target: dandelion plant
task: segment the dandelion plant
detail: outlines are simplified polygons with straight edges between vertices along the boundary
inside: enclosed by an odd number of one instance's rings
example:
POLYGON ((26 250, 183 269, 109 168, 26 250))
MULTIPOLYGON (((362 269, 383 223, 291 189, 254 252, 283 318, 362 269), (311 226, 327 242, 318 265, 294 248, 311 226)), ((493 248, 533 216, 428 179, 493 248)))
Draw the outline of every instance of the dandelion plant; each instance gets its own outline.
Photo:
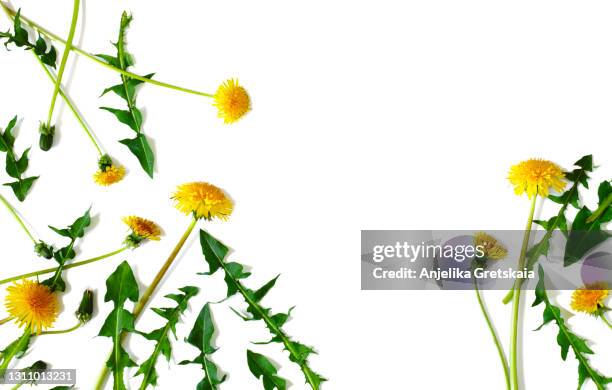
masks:
MULTIPOLYGON (((136 89, 143 81, 132 78, 124 74, 120 74, 121 83, 105 89, 102 94, 103 95, 111 91, 117 95, 126 102, 126 109, 120 109, 108 107, 102 107, 100 108, 114 114, 117 119, 135 132, 135 137, 123 139, 119 142, 127 147, 137 158, 144 171, 152 178, 154 171, 154 156, 153 151, 146 136, 143 131, 143 115, 136 103, 136 89)), ((127 51, 125 35, 128 28, 132 20, 132 16, 123 11, 117 41, 114 45, 117 52, 115 56, 98 54, 98 56, 108 63, 116 67, 125 71, 134 63, 132 55, 127 51)), ((144 77, 150 79, 154 74, 150 74, 144 77)))

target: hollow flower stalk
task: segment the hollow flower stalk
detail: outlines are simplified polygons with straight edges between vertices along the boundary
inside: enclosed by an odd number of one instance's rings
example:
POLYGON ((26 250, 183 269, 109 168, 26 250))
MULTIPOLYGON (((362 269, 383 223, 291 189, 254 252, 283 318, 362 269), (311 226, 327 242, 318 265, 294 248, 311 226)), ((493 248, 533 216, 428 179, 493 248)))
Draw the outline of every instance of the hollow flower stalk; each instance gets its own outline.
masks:
MULTIPOLYGON (((227 124, 234 123, 251 110, 251 100, 245 89, 238 84, 234 79, 229 79, 222 83, 214 94, 193 89, 179 86, 157 80, 125 70, 119 68, 95 55, 84 50, 75 45, 68 45, 68 41, 50 31, 39 24, 24 16, 20 16, 22 20, 44 37, 67 46, 69 51, 73 51, 78 54, 108 69, 125 76, 138 80, 142 82, 177 91, 213 99, 213 105, 218 109, 218 116, 224 120, 227 124)), ((0 1, 0 5, 11 18, 15 17, 16 12, 0 1)))
MULTIPOLYGON (((550 190, 560 191, 565 187, 564 174, 560 167, 550 161, 541 159, 530 159, 519 163, 511 167, 508 175, 508 179, 514 187, 514 191, 516 195, 521 195, 526 194, 529 199, 531 199, 531 203, 518 262, 518 269, 524 268, 535 208, 538 195, 544 197, 548 196, 550 190)), ((511 390, 517 390, 520 388, 518 375, 518 331, 521 289, 524 279, 517 279, 514 284, 513 291, 513 303, 511 328, 510 357, 511 390)))
MULTIPOLYGON (((125 250, 138 248, 148 240, 159 241, 161 234, 161 228, 154 222, 150 220, 136 216, 128 216, 122 218, 123 222, 128 226, 130 231, 124 240, 124 245, 118 249, 99 256, 84 260, 71 263, 63 266, 63 270, 79 267, 106 259, 114 256, 125 251, 125 250)), ((0 280, 0 285, 25 278, 36 277, 45 274, 55 272, 59 267, 53 267, 32 272, 0 280)))

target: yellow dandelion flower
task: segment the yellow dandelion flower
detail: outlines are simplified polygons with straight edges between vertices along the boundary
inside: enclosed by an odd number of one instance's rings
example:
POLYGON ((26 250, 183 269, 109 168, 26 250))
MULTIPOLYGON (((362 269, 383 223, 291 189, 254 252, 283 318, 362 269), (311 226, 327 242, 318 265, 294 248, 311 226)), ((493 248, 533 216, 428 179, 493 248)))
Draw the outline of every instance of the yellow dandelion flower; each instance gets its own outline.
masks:
POLYGON ((134 235, 141 239, 147 239, 156 241, 160 241, 161 231, 159 226, 154 222, 147 219, 136 216, 127 216, 122 218, 122 220, 132 231, 134 235))
POLYGON ((549 161, 541 159, 529 159, 511 167, 508 178, 510 182, 514 185, 514 191, 518 196, 526 192, 529 198, 538 194, 543 197, 547 197, 551 186, 555 191, 560 191, 564 188, 566 184, 563 180, 564 174, 560 167, 549 161))
POLYGON ((239 85, 238 80, 230 79, 220 85, 213 97, 214 101, 213 105, 218 109, 218 116, 224 120, 224 123, 229 124, 233 123, 237 121, 250 111, 251 107, 251 103, 250 98, 245 88, 239 85))
POLYGON ((112 165, 99 170, 94 174, 94 180, 98 185, 105 186, 109 186, 118 182, 122 180, 125 175, 125 168, 121 166, 112 165))
POLYGON ((56 294, 51 291, 48 287, 39 283, 27 280, 23 280, 21 283, 17 282, 7 288, 8 294, 5 301, 5 305, 11 317, 14 317, 19 326, 27 325, 33 333, 40 334, 43 330, 52 326, 57 317, 59 310, 59 303, 56 294))
POLYGON ((605 282, 596 282, 598 283, 589 284, 581 288, 574 291, 572 295, 571 307, 576 311, 592 314, 597 314, 598 311, 604 307, 604 301, 609 294, 608 288, 605 282))
POLYGON ((506 248, 498 242, 495 238, 488 234, 483 232, 477 232, 474 237, 474 247, 481 247, 484 254, 484 258, 492 260, 500 260, 506 257, 508 252, 506 248))
POLYGON ((208 183, 202 182, 193 182, 180 185, 172 197, 175 201, 176 208, 187 215, 193 214, 195 218, 202 218, 211 219, 216 217, 221 220, 226 220, 233 211, 233 203, 225 193, 217 187, 208 183))

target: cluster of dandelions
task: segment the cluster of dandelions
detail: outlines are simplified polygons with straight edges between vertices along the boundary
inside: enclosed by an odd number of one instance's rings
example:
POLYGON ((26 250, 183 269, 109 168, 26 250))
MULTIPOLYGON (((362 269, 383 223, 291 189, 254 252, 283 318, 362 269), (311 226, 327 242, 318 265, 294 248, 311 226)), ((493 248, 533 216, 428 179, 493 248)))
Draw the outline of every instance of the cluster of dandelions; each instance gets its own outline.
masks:
MULTIPOLYGON (((156 292, 160 288, 187 240, 200 221, 227 221, 233 212, 233 202, 222 189, 206 182, 190 182, 179 186, 171 196, 176 209, 190 218, 189 224, 168 257, 150 282, 143 284, 147 287, 141 294, 130 264, 124 261, 107 279, 105 301, 114 304, 114 309, 99 308, 99 312, 110 312, 99 332, 100 336, 110 337, 113 343, 107 362, 101 372, 95 385, 96 390, 103 390, 111 372, 114 389, 125 389, 125 375, 130 366, 138 366, 137 376, 142 375, 140 389, 156 386, 158 377, 155 368, 162 349, 165 357, 170 358, 170 335, 176 332, 175 326, 186 309, 188 300, 199 292, 195 286, 184 286, 175 294, 165 295, 178 305, 174 308, 153 308, 152 311, 167 321, 165 327, 147 332, 134 328, 156 292), (155 343, 152 355, 138 365, 123 345, 129 333, 139 333, 155 343), (129 300, 135 304, 130 312, 124 307, 129 300), (108 324, 124 324, 120 326, 112 326, 108 324)), ((55 284, 37 280, 39 276, 72 268, 85 266, 116 255, 128 249, 139 248, 145 241, 159 241, 162 234, 161 228, 154 222, 137 216, 128 216, 121 219, 130 228, 121 248, 97 257, 80 261, 67 260, 55 268, 41 270, 1 280, 0 284, 14 282, 7 289, 5 304, 8 316, 1 324, 12 322, 24 329, 23 335, 5 348, 0 356, 0 369, 7 368, 13 359, 22 355, 29 347, 29 339, 49 334, 61 334, 74 331, 91 319, 94 312, 92 292, 86 291, 77 313, 78 324, 66 330, 51 330, 60 312, 59 295, 63 290, 55 284), (28 342, 19 342, 25 338, 28 342)), ((243 283, 250 273, 245 272, 242 264, 226 261, 229 249, 204 230, 200 230, 200 241, 210 275, 220 270, 224 271, 228 297, 235 294, 242 296, 247 304, 247 310, 243 313, 233 310, 244 319, 262 321, 272 334, 271 343, 281 343, 289 355, 289 361, 299 366, 309 386, 317 390, 325 379, 311 368, 308 357, 315 352, 314 348, 293 340, 282 328, 292 311, 276 313, 261 304, 262 299, 273 288, 278 276, 257 290, 248 289, 243 283)), ((196 339, 206 326, 210 335, 217 332, 212 317, 212 303, 207 303, 202 309, 186 342, 200 350, 201 355, 192 361, 183 362, 201 365, 203 369, 203 378, 197 388, 216 389, 225 379, 211 359, 211 355, 217 349, 211 344, 213 338, 196 339)), ((276 364, 263 355, 248 349, 247 362, 255 378, 262 380, 265 388, 274 382, 277 389, 284 389, 289 381, 278 375, 276 364), (267 368, 263 371, 253 369, 260 366, 267 368)), ((61 233, 89 223, 75 221, 67 230, 55 229, 61 233)), ((53 254, 62 252, 45 243, 44 247, 53 254)), ((40 249, 42 241, 35 240, 39 253, 48 253, 40 249)))
MULTIPOLYGON (((541 159, 531 159, 518 163, 510 168, 508 179, 513 186, 516 195, 526 195, 531 202, 521 250, 518 260, 518 269, 534 269, 540 257, 548 255, 551 236, 555 230, 562 230, 566 236, 564 266, 569 266, 582 259, 599 244, 608 239, 609 235, 599 235, 604 239, 585 244, 583 240, 585 232, 599 232, 605 224, 612 220, 612 187, 610 179, 601 182, 598 189, 599 201, 597 209, 593 211, 581 205, 579 194, 580 187, 588 189, 589 174, 594 170, 592 156, 588 155, 578 160, 571 171, 564 171, 553 162, 541 159), (548 199, 560 205, 558 213, 548 220, 534 220, 537 199, 548 199), (543 237, 530 247, 532 227, 534 223, 542 226, 546 231, 543 237), (573 222, 568 221, 567 213, 570 206, 578 210, 573 222)), ((543 267, 538 266, 539 281, 535 291, 536 299, 533 306, 545 304, 542 326, 554 322, 560 331, 556 341, 561 348, 561 355, 564 361, 570 348, 579 360, 578 389, 589 379, 601 390, 612 381, 592 367, 587 356, 594 353, 587 345, 587 340, 573 333, 562 316, 562 312, 548 297, 543 267)), ((512 315, 509 359, 506 354, 482 299, 476 279, 474 286, 479 305, 497 350, 506 381, 506 389, 519 390, 523 382, 520 378, 518 357, 520 353, 519 336, 521 295, 524 279, 516 279, 512 289, 504 299, 504 303, 512 302, 512 315)), ((605 314, 610 310, 605 304, 609 294, 609 285, 604 281, 584 285, 573 292, 570 307, 576 311, 599 317, 608 327, 612 327, 605 314)), ((480 231, 474 238, 474 244, 482 248, 485 254, 483 258, 474 261, 473 267, 486 267, 489 260, 501 260, 507 257, 508 251, 495 237, 480 231)))
MULTIPOLYGON (((92 54, 74 45, 74 39, 81 9, 79 0, 73 0, 73 10, 68 37, 64 39, 21 14, 21 10, 15 11, 1 1, 0 6, 12 24, 12 29, 5 33, 0 33, 0 41, 4 39, 6 48, 12 45, 30 50, 34 58, 40 65, 43 72, 54 86, 47 117, 39 126, 41 151, 49 151, 54 144, 54 136, 58 126, 54 122, 56 101, 62 98, 97 152, 98 168, 93 176, 94 182, 101 186, 108 186, 120 182, 126 174, 126 168, 114 161, 101 145, 90 124, 84 117, 76 102, 70 98, 69 91, 62 86, 62 78, 65 72, 68 58, 71 53, 81 56, 108 70, 115 72, 120 76, 120 83, 107 88, 103 91, 102 96, 111 91, 126 102, 125 108, 100 107, 104 110, 114 115, 119 122, 134 131, 134 138, 128 138, 118 141, 123 145, 137 158, 143 170, 152 178, 155 170, 155 156, 149 140, 144 131, 144 116, 136 101, 137 90, 141 84, 148 84, 211 99, 219 117, 226 124, 233 124, 245 116, 251 109, 251 99, 245 88, 234 77, 221 83, 213 94, 160 81, 153 78, 153 74, 143 75, 133 73, 129 68, 134 65, 133 56, 128 52, 125 37, 133 17, 126 12, 121 15, 118 37, 114 45, 116 52, 111 55, 92 54), (58 50, 53 44, 63 45, 58 67, 58 50), (35 42, 30 41, 29 37, 35 34, 39 37, 35 42)), ((25 191, 18 196, 25 197, 25 191)))
POLYGON ((159 241, 161 233, 160 227, 152 221, 136 216, 128 216, 122 219, 130 230, 120 248, 89 259, 74 261, 76 238, 84 238, 89 221, 89 211, 66 229, 54 229, 59 234, 71 238, 71 243, 67 246, 57 250, 52 246, 34 239, 23 221, 19 221, 27 235, 35 244, 35 251, 40 257, 57 260, 58 266, 27 273, 0 280, 0 285, 7 284, 5 300, 6 317, 0 321, 0 327, 12 323, 23 330, 23 334, 0 350, 0 377, 4 375, 5 370, 12 364, 13 360, 18 359, 28 351, 33 339, 47 335, 65 334, 75 331, 90 321, 94 312, 94 298, 92 290, 85 290, 80 303, 75 312, 76 324, 68 329, 54 329, 54 324, 61 313, 60 296, 66 289, 62 275, 65 270, 90 264, 115 256, 128 249, 136 249, 148 240, 159 241), (54 274, 50 279, 40 280, 44 274, 54 274))

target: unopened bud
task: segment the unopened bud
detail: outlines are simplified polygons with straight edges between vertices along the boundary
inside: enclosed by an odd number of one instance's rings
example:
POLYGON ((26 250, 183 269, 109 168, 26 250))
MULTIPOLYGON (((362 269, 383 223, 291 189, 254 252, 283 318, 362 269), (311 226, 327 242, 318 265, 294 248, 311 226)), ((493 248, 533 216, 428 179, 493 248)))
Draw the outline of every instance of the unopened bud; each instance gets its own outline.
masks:
POLYGON ((35 248, 34 249, 36 254, 41 257, 48 259, 52 259, 54 251, 53 246, 49 245, 42 241, 39 241, 39 242, 35 244, 35 248))
POLYGON ((39 146, 42 151, 47 151, 53 146, 53 142, 55 133, 55 126, 50 126, 42 122, 39 127, 39 131, 40 135, 39 140, 39 146))
POLYGON ((94 300, 93 291, 89 290, 84 290, 83 297, 80 304, 78 309, 75 313, 78 320, 83 324, 87 322, 92 318, 94 305, 94 300))

